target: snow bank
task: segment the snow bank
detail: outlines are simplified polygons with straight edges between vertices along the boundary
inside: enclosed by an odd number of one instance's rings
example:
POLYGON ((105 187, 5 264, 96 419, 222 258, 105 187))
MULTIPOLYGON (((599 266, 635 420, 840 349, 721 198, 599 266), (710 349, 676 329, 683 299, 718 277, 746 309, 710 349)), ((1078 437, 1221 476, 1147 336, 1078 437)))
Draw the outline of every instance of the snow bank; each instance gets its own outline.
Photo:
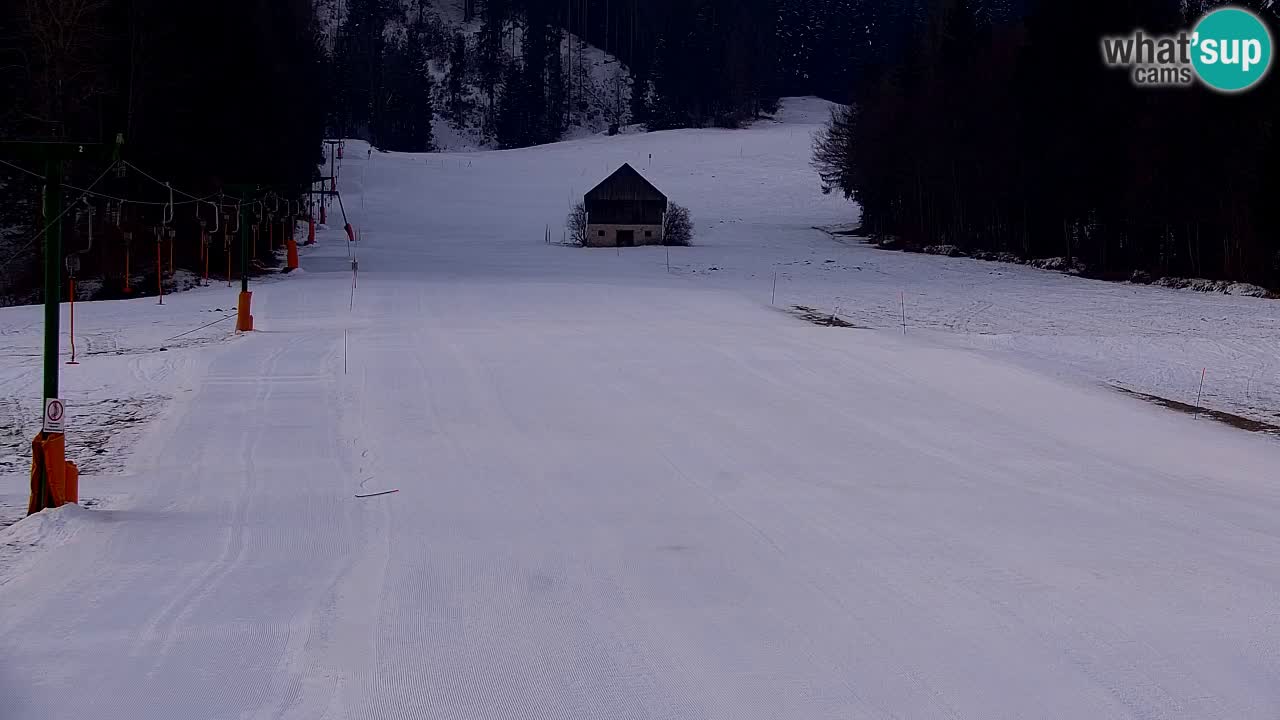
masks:
POLYGON ((0 587, 29 570, 38 560, 39 550, 63 544, 72 538, 91 518, 95 511, 76 505, 65 505, 56 509, 48 509, 22 519, 0 530, 0 587))
POLYGON ((1217 293, 1236 296, 1265 298, 1273 296, 1266 288, 1248 283, 1229 281, 1217 281, 1198 278, 1183 278, 1163 277, 1153 281, 1154 285, 1176 289, 1187 289, 1199 292, 1210 293, 1217 293))

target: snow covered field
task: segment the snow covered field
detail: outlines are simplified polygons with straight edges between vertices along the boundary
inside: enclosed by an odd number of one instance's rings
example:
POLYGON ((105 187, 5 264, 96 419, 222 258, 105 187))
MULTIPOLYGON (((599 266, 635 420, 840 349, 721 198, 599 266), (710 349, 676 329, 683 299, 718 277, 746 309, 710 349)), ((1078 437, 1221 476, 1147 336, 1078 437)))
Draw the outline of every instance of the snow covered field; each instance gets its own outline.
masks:
MULTIPOLYGON (((1161 409, 1105 388, 1105 382, 1190 402, 1207 366, 1206 405, 1269 419, 1280 405, 1274 302, 1081 280, 1016 266, 878 251, 813 229, 851 220, 846 202, 820 194, 806 154, 822 104, 797 99, 778 120, 744 131, 685 131, 582 140, 529 150, 426 156, 373 154, 349 142, 340 184, 361 237, 359 283, 352 298, 348 247, 331 231, 303 259, 305 273, 254 287, 257 333, 234 338, 225 323, 170 341, 231 308, 235 291, 214 286, 165 299, 77 305, 90 356, 64 374, 75 460, 106 449, 80 487, 99 507, 51 512, 0 531, 0 715, 6 718, 323 718, 545 717, 619 718, 1273 718, 1280 714, 1280 493, 1277 440, 1161 409), (587 250, 543 244, 548 227, 558 241, 569 202, 626 160, 696 216, 698 247, 665 249, 587 250), (863 330, 816 327, 770 307, 776 271, 778 308, 799 304, 834 311, 863 330), (140 408, 121 432, 90 429, 140 408), (358 500, 354 494, 395 488, 398 494, 358 500)), ((23 447, 37 414, 39 314, 33 307, 0 310, 5 342, 0 378, 6 436, 0 490, 25 501, 23 447)))

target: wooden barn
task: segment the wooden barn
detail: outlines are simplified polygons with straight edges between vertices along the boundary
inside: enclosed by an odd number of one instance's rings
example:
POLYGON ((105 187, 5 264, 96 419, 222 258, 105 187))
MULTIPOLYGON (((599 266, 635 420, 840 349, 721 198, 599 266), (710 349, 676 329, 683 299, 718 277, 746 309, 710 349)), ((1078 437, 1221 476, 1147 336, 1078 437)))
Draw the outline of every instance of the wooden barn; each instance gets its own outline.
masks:
POLYGON ((584 203, 587 213, 586 245, 594 247, 653 245, 662 243, 664 221, 667 210, 667 197, 629 164, 625 164, 585 195, 584 203))

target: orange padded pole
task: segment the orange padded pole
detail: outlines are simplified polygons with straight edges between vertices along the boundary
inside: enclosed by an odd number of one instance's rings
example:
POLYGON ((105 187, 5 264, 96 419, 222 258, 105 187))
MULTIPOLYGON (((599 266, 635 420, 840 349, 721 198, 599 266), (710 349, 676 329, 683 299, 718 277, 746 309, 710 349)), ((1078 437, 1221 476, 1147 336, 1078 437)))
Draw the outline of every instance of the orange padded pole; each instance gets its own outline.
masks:
POLYGON ((251 302, 252 292, 247 291, 243 291, 239 294, 238 301, 237 324, 237 331, 246 332, 253 330, 253 317, 251 313, 251 302))

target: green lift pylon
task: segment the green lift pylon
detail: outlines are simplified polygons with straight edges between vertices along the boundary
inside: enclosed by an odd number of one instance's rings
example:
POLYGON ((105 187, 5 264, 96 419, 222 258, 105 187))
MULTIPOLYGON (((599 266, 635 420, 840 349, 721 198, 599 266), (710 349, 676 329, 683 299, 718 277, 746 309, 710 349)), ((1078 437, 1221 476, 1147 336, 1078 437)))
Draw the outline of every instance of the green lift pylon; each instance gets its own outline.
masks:
MULTIPOLYGON (((41 432, 33 442, 32 480, 28 514, 77 500, 76 471, 74 464, 66 462, 64 431, 66 408, 59 395, 59 360, 62 248, 62 176, 65 163, 99 154, 101 144, 58 141, 0 142, 0 152, 9 151, 34 161, 42 161, 45 167, 44 216, 40 233, 44 240, 44 304, 45 326, 41 432)), ((118 135, 110 157, 117 162, 124 137, 118 135)))
POLYGON ((253 330, 253 318, 251 308, 251 302, 252 294, 249 289, 248 279, 249 275, 249 208, 245 204, 250 193, 256 193, 260 188, 254 185, 228 185, 227 189, 240 197, 239 211, 240 243, 240 260, 241 290, 238 297, 236 330, 240 332, 248 332, 253 330))

